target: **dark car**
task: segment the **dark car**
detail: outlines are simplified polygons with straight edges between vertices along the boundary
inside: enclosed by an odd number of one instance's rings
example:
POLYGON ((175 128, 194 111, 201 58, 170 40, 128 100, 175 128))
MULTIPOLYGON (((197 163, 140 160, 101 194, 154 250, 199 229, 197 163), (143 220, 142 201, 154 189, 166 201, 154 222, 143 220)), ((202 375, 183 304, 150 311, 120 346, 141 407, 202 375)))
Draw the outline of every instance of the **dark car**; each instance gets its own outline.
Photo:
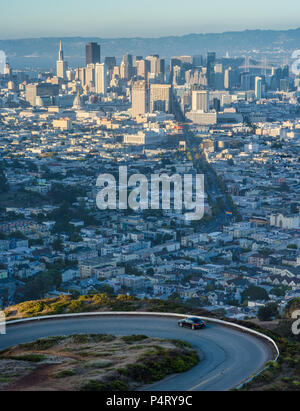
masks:
POLYGON ((204 321, 198 318, 194 317, 190 318, 187 318, 179 321, 178 324, 181 327, 187 327, 193 329, 193 330, 200 329, 204 328, 206 324, 205 323, 204 321))

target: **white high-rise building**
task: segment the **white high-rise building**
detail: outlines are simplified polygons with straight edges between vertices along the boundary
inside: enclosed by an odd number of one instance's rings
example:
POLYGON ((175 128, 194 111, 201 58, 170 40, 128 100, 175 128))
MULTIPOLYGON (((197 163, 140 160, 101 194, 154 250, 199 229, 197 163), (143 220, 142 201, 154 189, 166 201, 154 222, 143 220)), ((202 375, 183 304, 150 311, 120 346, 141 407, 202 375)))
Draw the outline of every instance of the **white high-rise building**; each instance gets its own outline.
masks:
POLYGON ((146 113, 149 112, 149 101, 148 90, 146 81, 145 82, 144 80, 133 83, 132 90, 132 115, 134 118, 138 116, 146 113))
POLYGON ((192 111, 199 111, 208 112, 209 110, 209 92, 205 90, 194 90, 192 94, 192 111))
POLYGON ((96 93, 101 94, 104 96, 106 96, 107 90, 107 67, 105 63, 101 63, 103 64, 96 64, 95 69, 95 79, 96 93))
POLYGON ((90 90, 94 90, 95 84, 95 65, 93 64, 88 64, 85 71, 85 86, 87 86, 90 90))
POLYGON ((62 42, 60 42, 59 57, 57 63, 57 77, 62 79, 65 80, 66 78, 67 64, 64 60, 64 55, 62 46, 62 42))

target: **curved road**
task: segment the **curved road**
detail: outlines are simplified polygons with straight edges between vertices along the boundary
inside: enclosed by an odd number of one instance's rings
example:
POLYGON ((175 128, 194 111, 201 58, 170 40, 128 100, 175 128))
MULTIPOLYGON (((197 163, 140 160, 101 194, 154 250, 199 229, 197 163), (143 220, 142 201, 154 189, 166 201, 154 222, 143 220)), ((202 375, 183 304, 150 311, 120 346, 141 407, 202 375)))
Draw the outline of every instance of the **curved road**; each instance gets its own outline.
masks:
POLYGON ((208 324, 207 329, 196 331, 178 328, 177 318, 126 316, 122 317, 111 316, 107 317, 64 319, 19 324, 7 327, 7 335, 0 335, 0 350, 22 343, 34 341, 39 338, 50 336, 68 335, 78 333, 99 333, 119 335, 145 334, 151 337, 178 339, 190 342, 199 354, 202 361, 195 367, 186 373, 169 377, 164 380, 147 387, 148 391, 154 390, 163 391, 220 391, 232 389, 249 378, 254 373, 258 372, 268 360, 273 359, 274 355, 268 345, 255 337, 220 325, 208 324))

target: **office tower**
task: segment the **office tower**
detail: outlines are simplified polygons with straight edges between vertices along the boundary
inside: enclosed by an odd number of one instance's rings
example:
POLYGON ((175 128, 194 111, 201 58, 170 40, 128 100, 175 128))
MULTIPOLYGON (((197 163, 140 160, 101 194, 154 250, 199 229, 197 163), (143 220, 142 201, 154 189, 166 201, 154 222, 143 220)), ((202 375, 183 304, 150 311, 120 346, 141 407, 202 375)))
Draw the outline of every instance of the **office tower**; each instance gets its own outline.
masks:
POLYGON ((80 68, 78 72, 78 80, 80 80, 82 88, 83 87, 84 87, 86 83, 86 68, 84 67, 82 68, 80 68))
POLYGON ((192 61, 193 67, 199 67, 203 65, 203 59, 202 55, 195 55, 194 57, 193 55, 192 61))
POLYGON ((106 64, 107 68, 107 70, 113 70, 116 65, 117 65, 116 62, 116 58, 114 57, 105 57, 104 63, 106 64))
POLYGON ((216 53, 214 52, 208 52, 207 57, 207 76, 208 86, 210 87, 214 87, 214 67, 216 60, 216 53))
POLYGON ((233 88, 235 84, 234 85, 235 74, 231 67, 229 67, 229 68, 225 70, 224 77, 224 85, 225 89, 229 90, 233 88))
POLYGON ((218 90, 223 90, 224 88, 224 81, 225 77, 224 73, 218 73, 218 72, 214 74, 215 78, 214 81, 215 89, 218 90))
POLYGON ((216 98, 214 98, 213 101, 213 108, 216 112, 220 112, 221 110, 221 103, 220 99, 216 98))
POLYGON ((147 83, 145 80, 141 80, 134 83, 133 82, 132 91, 132 115, 134 118, 138 116, 146 113, 149 112, 149 96, 147 83))
POLYGON ((214 67, 214 85, 217 90, 221 90, 224 89, 224 79, 223 66, 220 62, 220 64, 216 64, 214 67))
POLYGON ((182 65, 182 64, 181 60, 177 57, 172 57, 170 61, 170 82, 173 82, 174 74, 174 68, 177 66, 181 67, 182 65))
POLYGON ((173 69, 173 79, 172 81, 174 85, 181 85, 182 81, 181 80, 182 73, 181 72, 181 67, 177 66, 176 65, 173 69))
POLYGON ((60 42, 60 46, 58 59, 57 64, 57 77, 62 79, 65 80, 66 78, 67 64, 64 60, 64 55, 62 46, 62 42, 60 42))
POLYGON ((86 66, 87 66, 91 64, 96 64, 101 62, 101 48, 99 44, 92 42, 86 45, 86 66))
POLYGON ((181 67, 182 65, 182 61, 177 57, 172 57, 170 61, 170 71, 172 71, 173 70, 175 66, 177 66, 181 67))
POLYGON ((34 84, 30 84, 26 86, 26 91, 25 93, 26 97, 26 101, 30 103, 30 105, 34 106, 37 105, 37 102, 38 98, 43 101, 44 100, 46 104, 47 105, 51 105, 53 102, 55 97, 59 95, 59 85, 56 85, 48 83, 39 83, 34 84))
POLYGON ((106 96, 107 90, 107 67, 104 62, 103 64, 96 64, 95 67, 95 83, 96 93, 101 94, 104 96, 106 96))
POLYGON ((95 65, 93 64, 88 64, 86 68, 86 78, 85 85, 89 87, 91 90, 95 85, 95 65))
POLYGON ((141 77, 147 80, 148 79, 148 75, 150 72, 151 67, 150 62, 151 61, 145 60, 139 60, 141 61, 137 61, 137 76, 140 77, 141 77))
POLYGON ((262 98, 262 78, 260 77, 256 77, 255 80, 255 97, 258 101, 259 100, 262 98))
POLYGON ((168 84, 151 84, 150 91, 150 110, 151 112, 160 111, 168 113, 172 113, 172 86, 168 84))
POLYGON ((208 112, 209 110, 209 92, 205 90, 194 90, 192 93, 192 111, 199 111, 208 112))
POLYGON ((66 73, 66 77, 69 82, 71 82, 75 80, 75 71, 71 70, 67 70, 66 73))
POLYGON ((121 77, 125 79, 129 80, 132 78, 133 74, 133 59, 132 55, 128 54, 127 54, 123 57, 122 66, 121 77))
POLYGON ((156 55, 146 56, 146 60, 150 62, 150 73, 154 75, 154 76, 158 76, 160 73, 160 61, 159 56, 156 55))
POLYGON ((104 61, 105 64, 107 68, 107 80, 110 85, 110 83, 113 77, 114 69, 117 66, 116 59, 115 57, 106 57, 104 61))
POLYGON ((143 56, 134 56, 133 59, 133 66, 136 67, 137 67, 137 63, 142 60, 143 60, 143 56))
POLYGON ((163 77, 164 78, 165 78, 166 68, 166 63, 165 59, 160 59, 160 73, 163 77))

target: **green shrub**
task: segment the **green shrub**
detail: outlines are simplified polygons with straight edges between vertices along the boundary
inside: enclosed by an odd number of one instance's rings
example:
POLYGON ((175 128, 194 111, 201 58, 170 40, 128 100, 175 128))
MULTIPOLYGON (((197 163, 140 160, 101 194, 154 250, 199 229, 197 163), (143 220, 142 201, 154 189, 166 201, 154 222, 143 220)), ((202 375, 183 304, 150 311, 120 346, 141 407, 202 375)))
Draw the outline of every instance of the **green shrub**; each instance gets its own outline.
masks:
POLYGON ((126 342, 128 344, 132 344, 138 342, 143 341, 149 338, 148 336, 142 335, 134 335, 130 336, 126 336, 122 337, 122 340, 126 342))
POLYGON ((54 378, 61 379, 69 377, 76 375, 76 372, 73 370, 64 370, 60 372, 59 372, 53 376, 54 378))
POLYGON ((48 338, 40 339, 36 341, 31 343, 27 343, 20 345, 20 348, 22 348, 26 350, 34 350, 43 351, 48 349, 60 343, 67 338, 65 337, 50 337, 48 338))
POLYGON ((87 383, 80 389, 83 391, 95 392, 114 391, 128 391, 130 387, 127 383, 121 380, 116 379, 110 382, 102 383, 98 381, 94 380, 91 380, 87 383))
POLYGON ((36 363, 44 361, 47 358, 43 355, 35 354, 26 354, 28 355, 13 356, 7 357, 5 358, 19 361, 25 361, 32 362, 36 363))

